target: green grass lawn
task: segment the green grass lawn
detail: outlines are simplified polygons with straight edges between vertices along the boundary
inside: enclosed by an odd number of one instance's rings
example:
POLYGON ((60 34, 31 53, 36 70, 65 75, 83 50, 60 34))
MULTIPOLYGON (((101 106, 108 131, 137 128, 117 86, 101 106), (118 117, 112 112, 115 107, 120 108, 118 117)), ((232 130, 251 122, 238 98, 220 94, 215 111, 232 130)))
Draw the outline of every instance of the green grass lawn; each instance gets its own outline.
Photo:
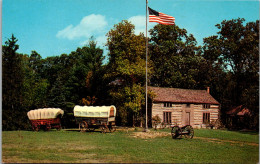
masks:
POLYGON ((205 129, 195 130, 195 137, 192 139, 177 139, 173 140, 169 134, 171 129, 164 129, 156 132, 152 131, 151 134, 166 134, 166 136, 151 138, 146 138, 134 137, 142 132, 130 131, 117 131, 113 133, 103 134, 99 132, 88 132, 66 131, 62 130, 60 131, 52 130, 48 132, 41 131, 37 132, 27 131, 2 131, 2 158, 3 162, 36 163, 90 163, 107 162, 118 163, 122 162, 135 163, 145 162, 154 163, 258 163, 259 154, 259 137, 258 133, 246 133, 218 130, 211 130, 205 129))

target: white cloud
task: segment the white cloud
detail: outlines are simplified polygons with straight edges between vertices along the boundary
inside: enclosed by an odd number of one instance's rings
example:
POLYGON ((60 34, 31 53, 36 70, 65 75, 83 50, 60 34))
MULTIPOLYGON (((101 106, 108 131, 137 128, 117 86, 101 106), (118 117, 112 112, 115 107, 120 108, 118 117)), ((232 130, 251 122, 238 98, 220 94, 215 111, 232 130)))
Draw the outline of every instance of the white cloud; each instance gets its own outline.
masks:
MULTIPOLYGON (((140 32, 144 33, 145 36, 146 24, 146 17, 141 15, 138 16, 134 16, 129 18, 128 21, 135 25, 135 33, 136 35, 140 34, 140 32)), ((152 24, 149 24, 149 20, 147 20, 148 22, 148 28, 147 26, 148 30, 147 29, 148 33, 148 37, 149 35, 149 29, 151 29, 154 25, 155 24, 150 25, 152 24)), ((148 17, 147 19, 149 19, 148 17)))
POLYGON ((103 35, 102 35, 98 37, 97 36, 96 40, 99 46, 99 42, 101 47, 105 46, 105 45, 107 41, 107 36, 103 35))
MULTIPOLYGON (((115 22, 118 20, 115 21, 114 18, 109 18, 113 21, 109 21, 109 25, 108 22, 105 16, 101 15, 92 14, 82 18, 82 20, 76 25, 69 25, 63 29, 57 32, 56 37, 59 38, 71 40, 80 39, 78 45, 83 46, 87 45, 91 36, 94 36, 95 41, 97 42, 97 46, 101 48, 104 48, 105 54, 107 54, 106 46, 105 46, 107 39, 106 34, 109 30, 111 22, 115 22)), ((142 32, 145 34, 145 22, 146 24, 145 16, 139 15, 138 16, 134 16, 128 19, 128 21, 135 25, 135 34, 138 35, 142 32)), ((154 26, 155 25, 148 22, 148 31, 154 26)), ((148 32, 148 37, 150 36, 148 32)))
POLYGON ((84 17, 79 24, 75 26, 71 25, 68 26, 62 30, 58 31, 58 32, 55 37, 68 39, 70 40, 77 39, 82 37, 87 38, 91 38, 89 37, 103 34, 106 27, 108 23, 107 22, 105 18, 105 16, 92 14, 88 16, 86 16, 84 17))
POLYGON ((145 29, 146 21, 145 16, 134 16, 130 18, 129 17, 128 21, 135 25, 135 34, 140 34, 138 33, 143 32, 145 35, 145 29))

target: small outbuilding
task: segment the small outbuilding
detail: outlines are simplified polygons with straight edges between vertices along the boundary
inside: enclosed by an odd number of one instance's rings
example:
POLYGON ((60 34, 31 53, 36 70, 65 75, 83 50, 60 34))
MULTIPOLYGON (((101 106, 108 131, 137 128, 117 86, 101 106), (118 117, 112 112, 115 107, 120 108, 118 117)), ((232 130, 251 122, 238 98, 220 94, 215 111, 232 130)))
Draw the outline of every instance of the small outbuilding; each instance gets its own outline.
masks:
POLYGON ((248 108, 246 108, 242 105, 232 108, 228 111, 225 113, 231 117, 236 117, 234 116, 243 117, 246 115, 250 115, 250 112, 248 108))
POLYGON ((182 89, 178 88, 172 88, 152 87, 148 87, 148 89, 151 93, 152 97, 148 106, 148 115, 150 127, 152 124, 152 118, 159 117, 161 121, 164 126, 176 125, 181 126, 190 125, 196 128, 206 127, 217 120, 218 120, 219 116, 220 103, 211 96, 209 92, 209 87, 205 90, 182 89))
POLYGON ((226 123, 227 121, 227 127, 230 128, 238 128, 236 129, 248 128, 247 125, 249 121, 247 120, 250 119, 251 113, 249 109, 242 105, 231 108, 229 111, 226 112, 227 116, 226 123))

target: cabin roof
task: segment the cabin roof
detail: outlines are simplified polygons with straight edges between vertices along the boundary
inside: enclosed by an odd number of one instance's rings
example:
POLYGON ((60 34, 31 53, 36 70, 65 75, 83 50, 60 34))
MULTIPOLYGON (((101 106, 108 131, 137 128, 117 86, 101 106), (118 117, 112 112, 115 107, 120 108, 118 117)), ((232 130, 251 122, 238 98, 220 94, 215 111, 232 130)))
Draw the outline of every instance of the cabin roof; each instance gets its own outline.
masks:
POLYGON ((219 104, 219 102, 212 97, 206 90, 196 90, 190 89, 172 88, 154 87, 148 87, 148 90, 155 94, 155 97, 153 97, 153 101, 156 102, 164 102, 181 103, 185 103, 204 104, 219 104))

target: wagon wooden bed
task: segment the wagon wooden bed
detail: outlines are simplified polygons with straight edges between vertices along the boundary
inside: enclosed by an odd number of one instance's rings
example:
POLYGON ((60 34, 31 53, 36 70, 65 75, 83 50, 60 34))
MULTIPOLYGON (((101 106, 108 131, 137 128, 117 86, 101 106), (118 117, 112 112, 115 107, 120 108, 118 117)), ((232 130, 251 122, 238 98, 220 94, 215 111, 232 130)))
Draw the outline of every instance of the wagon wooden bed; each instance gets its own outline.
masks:
POLYGON ((112 105, 113 106, 75 106, 74 109, 74 114, 76 121, 79 125, 79 127, 80 131, 93 131, 100 128, 102 133, 110 132, 114 132, 116 129, 115 125, 116 107, 112 105))
POLYGON ((30 110, 27 114, 32 126, 32 128, 34 131, 38 131, 41 129, 43 129, 47 131, 52 128, 57 128, 55 129, 60 130, 61 128, 61 117, 63 116, 64 112, 64 111, 58 108, 44 108, 40 109, 30 110))

